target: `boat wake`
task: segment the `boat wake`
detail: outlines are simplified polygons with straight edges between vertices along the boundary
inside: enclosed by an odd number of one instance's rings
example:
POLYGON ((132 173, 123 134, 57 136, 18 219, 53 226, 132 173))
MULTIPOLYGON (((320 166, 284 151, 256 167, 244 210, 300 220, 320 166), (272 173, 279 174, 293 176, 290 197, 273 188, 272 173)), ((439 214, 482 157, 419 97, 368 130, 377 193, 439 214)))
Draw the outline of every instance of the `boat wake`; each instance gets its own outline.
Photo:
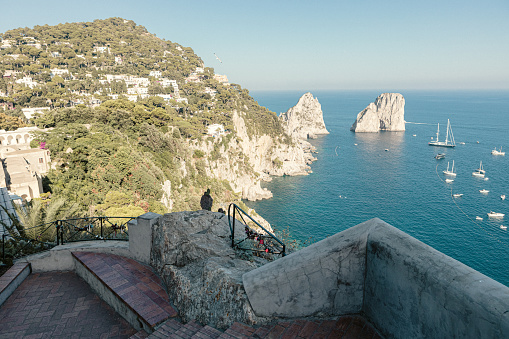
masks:
POLYGON ((427 123, 411 122, 409 122, 405 121, 406 124, 410 124, 423 125, 433 125, 435 124, 427 123))

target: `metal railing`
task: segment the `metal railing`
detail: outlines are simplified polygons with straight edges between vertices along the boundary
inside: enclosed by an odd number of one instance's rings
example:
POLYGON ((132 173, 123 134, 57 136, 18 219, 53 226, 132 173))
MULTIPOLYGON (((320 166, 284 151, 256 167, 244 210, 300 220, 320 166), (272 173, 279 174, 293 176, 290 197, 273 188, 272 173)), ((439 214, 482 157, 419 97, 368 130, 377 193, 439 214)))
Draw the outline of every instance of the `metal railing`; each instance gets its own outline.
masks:
POLYGON ((24 256, 48 250, 58 245, 70 242, 97 240, 128 240, 128 230, 127 223, 136 217, 106 217, 89 217, 59 220, 29 228, 24 228, 19 230, 14 230, 6 234, 4 233, 1 238, 2 244, 2 262, 6 263, 24 256))
POLYGON ((244 211, 240 207, 233 203, 231 203, 228 208, 228 219, 231 235, 231 244, 232 248, 249 251, 256 253, 268 253, 278 255, 285 256, 286 252, 286 245, 273 234, 266 229, 244 211), (235 239, 235 226, 237 213, 242 220, 246 237, 237 241, 235 239), (262 229, 265 233, 257 232, 248 226, 244 219, 243 215, 247 216, 256 226, 262 229), (248 247, 242 247, 241 244, 248 244, 248 247), (247 240, 251 240, 253 242, 248 243, 247 240))

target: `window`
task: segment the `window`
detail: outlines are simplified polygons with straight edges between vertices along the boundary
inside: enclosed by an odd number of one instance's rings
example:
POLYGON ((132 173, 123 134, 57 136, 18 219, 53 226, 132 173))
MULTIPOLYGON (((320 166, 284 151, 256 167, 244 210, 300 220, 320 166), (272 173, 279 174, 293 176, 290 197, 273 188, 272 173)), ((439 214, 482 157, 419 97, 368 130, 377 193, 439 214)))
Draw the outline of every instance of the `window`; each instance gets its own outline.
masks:
POLYGON ((43 158, 39 158, 39 163, 42 163, 40 164, 44 163, 44 159, 43 158))

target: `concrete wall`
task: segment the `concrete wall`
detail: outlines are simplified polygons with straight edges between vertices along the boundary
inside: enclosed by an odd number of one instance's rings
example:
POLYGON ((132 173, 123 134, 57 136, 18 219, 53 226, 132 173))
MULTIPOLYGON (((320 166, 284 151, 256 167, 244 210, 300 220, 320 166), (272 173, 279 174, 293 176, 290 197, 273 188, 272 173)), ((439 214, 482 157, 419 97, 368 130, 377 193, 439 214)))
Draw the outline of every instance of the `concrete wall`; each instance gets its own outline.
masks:
POLYGON ((75 270, 75 263, 71 254, 74 251, 83 251, 105 253, 109 253, 133 258, 129 250, 129 243, 126 241, 118 241, 110 240, 106 241, 102 240, 92 241, 75 242, 57 246, 50 250, 21 258, 16 262, 27 262, 31 263, 33 273, 34 272, 61 271, 70 271, 75 270))
POLYGON ((162 216, 162 215, 150 212, 140 215, 136 220, 133 220, 128 223, 129 241, 129 248, 133 259, 146 264, 150 265, 150 259, 152 247, 152 234, 153 226, 157 224, 162 216))
POLYGON ((380 331, 388 336, 400 338, 509 338, 509 288, 430 247, 401 231, 387 224, 373 230, 368 237, 364 302, 363 310, 365 314, 380 331))
POLYGON ((509 288, 432 248, 378 219, 373 219, 328 238, 291 255, 244 274, 243 281, 250 302, 256 315, 263 316, 274 315, 291 318, 318 315, 339 315, 353 313, 363 313, 381 333, 388 337, 403 338, 509 338, 509 288))
POLYGON ((380 220, 372 220, 325 239, 310 246, 243 275, 243 283, 252 307, 257 315, 262 316, 299 317, 321 314, 337 315, 357 313, 361 312, 363 299, 366 244, 369 231, 380 220))

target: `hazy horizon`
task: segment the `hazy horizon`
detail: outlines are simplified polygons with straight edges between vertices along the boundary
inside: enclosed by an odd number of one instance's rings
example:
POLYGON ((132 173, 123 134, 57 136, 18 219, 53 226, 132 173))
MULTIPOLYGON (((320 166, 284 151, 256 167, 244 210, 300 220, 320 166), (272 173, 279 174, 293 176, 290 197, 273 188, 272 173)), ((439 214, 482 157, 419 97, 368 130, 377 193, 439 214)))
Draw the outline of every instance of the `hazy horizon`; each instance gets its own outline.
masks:
POLYGON ((420 3, 400 1, 376 2, 323 1, 316 3, 298 1, 258 2, 214 1, 173 2, 160 0, 141 3, 125 1, 100 2, 96 0, 89 1, 84 7, 82 2, 66 2, 59 0, 43 2, 29 0, 24 2, 22 11, 15 2, 1 1, 3 17, 0 23, 0 33, 20 27, 71 22, 79 22, 118 17, 134 21, 159 37, 190 47, 201 57, 207 67, 213 67, 216 73, 228 75, 228 80, 252 91, 275 90, 376 90, 381 92, 411 90, 509 90, 509 70, 507 66, 509 26, 509 2, 492 0, 481 3, 474 1, 435 1, 420 3))

